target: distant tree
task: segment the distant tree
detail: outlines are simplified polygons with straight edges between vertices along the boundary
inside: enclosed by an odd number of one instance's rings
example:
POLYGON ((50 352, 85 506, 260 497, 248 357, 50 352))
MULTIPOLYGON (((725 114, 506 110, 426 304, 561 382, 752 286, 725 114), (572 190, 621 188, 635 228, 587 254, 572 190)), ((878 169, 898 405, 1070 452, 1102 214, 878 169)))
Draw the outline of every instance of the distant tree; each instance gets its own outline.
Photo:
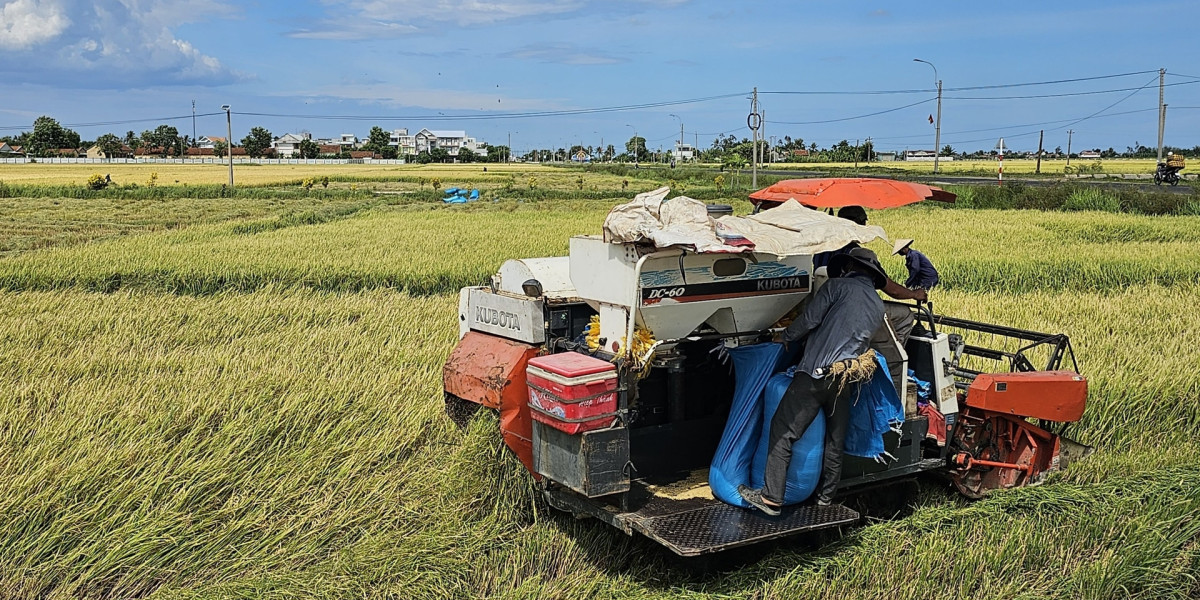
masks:
POLYGON ((493 146, 489 145, 487 148, 487 161, 495 163, 505 162, 507 160, 510 151, 507 145, 493 146))
POLYGON ((425 154, 429 157, 429 162, 444 163, 451 161, 451 157, 446 149, 442 148, 434 148, 425 154))
POLYGON ((219 141, 214 142, 214 154, 218 157, 223 157, 227 156, 228 146, 227 142, 218 140, 219 141))
POLYGON ((112 158, 121 153, 124 145, 121 139, 114 134, 110 133, 102 134, 96 141, 96 144, 104 154, 106 158, 112 158))
POLYGON ((386 159, 396 158, 398 149, 390 144, 390 134, 382 128, 378 126, 373 126, 369 132, 367 141, 362 145, 362 149, 370 151, 381 156, 386 159))
POLYGON ((34 121, 33 130, 28 137, 26 144, 28 145, 27 154, 42 156, 49 154, 54 150, 62 148, 78 148, 81 140, 79 134, 60 125, 58 121, 48 116, 41 116, 34 121))
POLYGON ((310 139, 304 139, 299 143, 298 147, 300 158, 307 159, 315 159, 319 155, 320 149, 319 145, 310 139))
POLYGON ((468 148, 463 147, 459 149, 457 157, 458 162, 465 163, 470 163, 475 162, 479 159, 475 152, 468 148))
POLYGON ((744 139, 740 141, 733 135, 722 136, 718 134, 713 141, 712 148, 719 151, 723 154, 733 150, 739 143, 748 141, 744 139))
POLYGON ((175 127, 163 124, 157 127, 153 130, 144 130, 141 135, 142 144, 148 149, 157 149, 162 155, 182 153, 182 144, 179 136, 178 131, 175 127))
POLYGON ((633 158, 635 162, 645 161, 649 154, 646 148, 646 141, 644 137, 636 136, 631 138, 625 145, 626 151, 633 158))
POLYGON ((940 155, 943 156, 954 156, 955 152, 951 145, 947 145, 942 148, 940 155))
POLYGON ((250 130, 248 135, 242 139, 242 145, 250 157, 255 158, 261 157, 267 149, 271 147, 273 140, 271 132, 264 128, 260 127, 255 127, 250 130))

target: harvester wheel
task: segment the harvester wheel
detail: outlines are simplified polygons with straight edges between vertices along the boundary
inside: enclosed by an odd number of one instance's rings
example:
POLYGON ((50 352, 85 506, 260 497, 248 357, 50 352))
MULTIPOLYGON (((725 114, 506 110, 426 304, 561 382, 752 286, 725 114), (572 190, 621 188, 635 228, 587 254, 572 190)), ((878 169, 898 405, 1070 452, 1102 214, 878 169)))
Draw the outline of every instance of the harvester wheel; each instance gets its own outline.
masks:
POLYGON ((461 429, 465 429, 481 406, 481 405, 462 398, 448 392, 444 392, 445 411, 450 420, 461 429))
MULTIPOLYGON (((1004 415, 970 410, 964 412, 955 431, 955 448, 974 460, 1027 465, 1034 462, 1040 449, 1029 444, 1029 439, 1020 423, 1004 415)), ((978 465, 959 468, 951 472, 951 480, 958 491, 967 497, 975 499, 981 498, 989 491, 1021 486, 1031 482, 1028 474, 1024 471, 1012 468, 978 465)))

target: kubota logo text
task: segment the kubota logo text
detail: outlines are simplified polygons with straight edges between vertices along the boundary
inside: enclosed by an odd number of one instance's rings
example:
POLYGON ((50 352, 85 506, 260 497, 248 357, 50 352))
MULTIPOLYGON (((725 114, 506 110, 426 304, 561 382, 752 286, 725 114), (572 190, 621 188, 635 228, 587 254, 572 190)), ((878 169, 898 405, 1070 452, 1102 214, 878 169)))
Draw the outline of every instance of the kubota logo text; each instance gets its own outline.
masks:
POLYGON ((476 306, 476 322, 488 324, 516 331, 521 331, 518 314, 481 306, 476 306))
POLYGON ((766 291, 787 289, 800 288, 807 288, 807 278, 797 277, 786 277, 784 278, 766 279, 757 281, 757 291, 766 291))

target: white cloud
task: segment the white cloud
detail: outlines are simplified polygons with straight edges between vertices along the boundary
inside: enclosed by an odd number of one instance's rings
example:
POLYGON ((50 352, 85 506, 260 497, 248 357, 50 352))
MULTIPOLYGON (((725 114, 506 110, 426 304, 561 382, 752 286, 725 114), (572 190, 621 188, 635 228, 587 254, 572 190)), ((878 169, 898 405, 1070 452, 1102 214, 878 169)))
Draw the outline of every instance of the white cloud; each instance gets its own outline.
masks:
POLYGON ((45 0, 17 0, 10 2, 6 2, 0 10, 0 50, 26 50, 36 45, 53 39, 60 35, 71 23, 62 7, 56 2, 45 0))
POLYGON ((186 3, 167 0, 14 0, 5 4, 0 12, 0 48, 9 50, 0 66, 0 76, 13 83, 44 83, 85 88, 125 87, 180 84, 223 84, 243 78, 212 57, 205 54, 188 41, 177 39, 171 29, 182 24, 235 13, 232 6, 217 0, 190 0, 186 3))
POLYGON ((456 90, 420 89, 409 88, 387 83, 353 83, 341 85, 320 87, 314 89, 282 92, 280 96, 307 98, 314 100, 347 100, 398 108, 422 108, 436 110, 474 111, 478 110, 503 111, 549 110, 560 108, 544 100, 501 97, 497 94, 486 94, 456 90))
POLYGON ((526 19, 576 17, 588 11, 610 12, 616 7, 637 12, 646 10, 677 7, 691 0, 558 0, 551 2, 538 0, 321 0, 327 7, 327 17, 290 33, 292 37, 350 40, 392 38, 414 34, 453 34, 449 27, 485 26, 526 19))
POLYGON ((534 60, 546 63, 555 63, 571 65, 604 65, 617 64, 625 61, 600 50, 586 49, 567 44, 538 44, 516 49, 501 56, 529 60, 534 60))

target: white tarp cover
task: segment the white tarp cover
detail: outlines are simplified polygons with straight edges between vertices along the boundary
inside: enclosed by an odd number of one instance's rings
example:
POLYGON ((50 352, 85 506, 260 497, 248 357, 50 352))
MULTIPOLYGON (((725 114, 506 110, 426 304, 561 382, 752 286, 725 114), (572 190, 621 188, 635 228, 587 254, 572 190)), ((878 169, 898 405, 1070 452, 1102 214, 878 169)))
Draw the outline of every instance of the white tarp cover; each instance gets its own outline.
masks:
POLYGON ((656 247, 689 246, 700 252, 740 252, 751 251, 774 254, 780 256, 807 255, 836 250, 853 241, 864 243, 877 238, 887 239, 884 230, 877 226, 860 226, 853 222, 807 208, 794 200, 790 200, 777 207, 746 217, 725 216, 716 221, 708 216, 706 204, 683 195, 665 200, 670 188, 663 188, 637 195, 633 201, 613 208, 604 222, 604 239, 611 243, 652 242, 656 247), (726 244, 718 233, 739 235, 754 243, 753 247, 726 244))

